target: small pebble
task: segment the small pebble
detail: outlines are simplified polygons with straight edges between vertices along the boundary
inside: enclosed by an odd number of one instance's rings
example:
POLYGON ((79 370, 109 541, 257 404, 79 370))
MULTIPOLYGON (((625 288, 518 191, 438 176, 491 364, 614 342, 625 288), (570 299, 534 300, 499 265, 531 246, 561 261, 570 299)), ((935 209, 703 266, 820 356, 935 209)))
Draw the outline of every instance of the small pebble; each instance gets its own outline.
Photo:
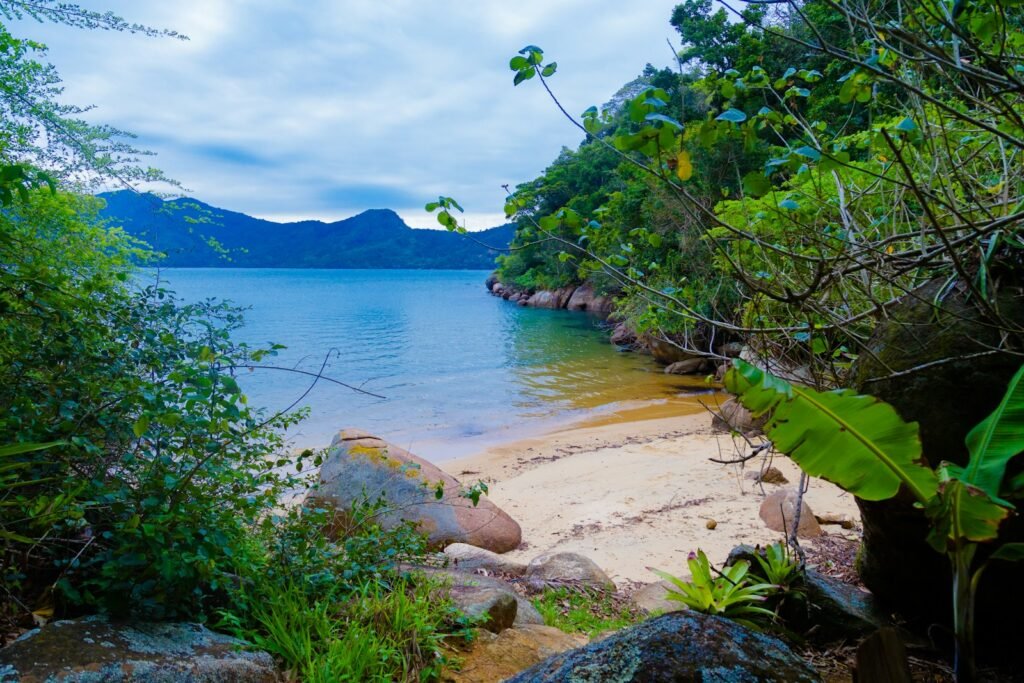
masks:
POLYGON ((717 521, 713 519, 709 519, 706 523, 706 528, 710 530, 714 530, 717 526, 717 521))

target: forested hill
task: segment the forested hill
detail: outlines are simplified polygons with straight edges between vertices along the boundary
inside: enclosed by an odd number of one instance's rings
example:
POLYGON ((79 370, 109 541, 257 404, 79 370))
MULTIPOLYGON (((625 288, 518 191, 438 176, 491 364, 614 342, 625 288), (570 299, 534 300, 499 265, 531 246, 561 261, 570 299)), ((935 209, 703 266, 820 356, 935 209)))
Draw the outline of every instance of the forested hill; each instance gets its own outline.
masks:
POLYGON ((412 229, 394 212, 387 209, 369 210, 351 218, 331 223, 312 221, 277 223, 210 206, 193 199, 179 199, 165 202, 155 196, 120 191, 99 195, 108 203, 101 215, 132 235, 142 239, 167 256, 162 265, 188 267, 388 268, 441 269, 489 269, 494 267, 497 252, 484 246, 507 247, 514 233, 514 226, 507 225, 472 234, 473 239, 443 230, 412 229))

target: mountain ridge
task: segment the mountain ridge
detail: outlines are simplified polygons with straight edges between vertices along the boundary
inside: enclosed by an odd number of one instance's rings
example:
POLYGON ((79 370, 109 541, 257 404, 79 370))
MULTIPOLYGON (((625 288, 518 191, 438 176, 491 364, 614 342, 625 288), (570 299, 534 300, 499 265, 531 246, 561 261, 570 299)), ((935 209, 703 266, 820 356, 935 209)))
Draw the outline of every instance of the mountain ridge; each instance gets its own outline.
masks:
POLYGON ((331 222, 308 220, 280 223, 213 206, 192 197, 165 201, 157 196, 123 190, 97 195, 107 203, 100 215, 109 223, 142 240, 165 255, 159 264, 168 267, 226 267, 437 269, 493 269, 499 250, 508 247, 514 233, 514 225, 509 224, 474 233, 472 239, 445 230, 411 229, 392 209, 370 209, 347 219, 331 222))

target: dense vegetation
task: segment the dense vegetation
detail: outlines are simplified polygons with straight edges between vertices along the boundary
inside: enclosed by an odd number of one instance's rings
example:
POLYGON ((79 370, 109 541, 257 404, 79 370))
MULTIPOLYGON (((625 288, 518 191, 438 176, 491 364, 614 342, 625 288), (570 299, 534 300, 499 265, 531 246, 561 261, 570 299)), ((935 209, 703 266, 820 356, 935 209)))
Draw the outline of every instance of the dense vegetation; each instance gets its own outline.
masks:
POLYGON ((348 219, 330 223, 311 221, 276 223, 213 207, 192 199, 162 200, 155 195, 123 191, 99 195, 107 202, 101 216, 131 235, 142 239, 165 256, 160 263, 170 267, 227 267, 492 269, 498 252, 488 247, 505 248, 514 233, 511 225, 488 229, 473 235, 473 239, 439 230, 411 229, 393 211, 384 209, 370 210, 348 219))
MULTIPOLYGON (((526 288, 548 288, 589 279, 620 294, 619 315, 640 332, 669 336, 693 352, 715 355, 716 345, 734 334, 756 342, 762 355, 809 366, 818 383, 838 385, 879 319, 901 296, 936 278, 964 289, 989 313, 999 314, 990 303, 1000 283, 1009 288, 1020 261, 1021 115, 1021 12, 1017 3, 957 2, 955 12, 943 2, 869 2, 863 6, 826 0, 753 6, 735 16, 705 0, 688 0, 677 7, 672 18, 683 44, 676 70, 648 69, 602 108, 592 107, 575 123, 587 136, 577 151, 564 150, 540 178, 516 187, 505 209, 519 223, 512 253, 500 259, 499 278, 526 288)), ((518 82, 553 77, 540 48, 530 46, 511 61, 518 82)), ((999 326, 1019 336, 1019 321, 1000 319, 999 326)))
MULTIPOLYGON (((916 0, 910 2, 817 0, 754 4, 741 11, 705 0, 685 0, 671 16, 683 42, 675 70, 647 69, 607 104, 567 118, 587 136, 577 151, 564 150, 542 176, 510 193, 505 212, 519 224, 511 253, 499 261, 502 282, 533 290, 589 281, 618 294, 617 316, 637 331, 673 343, 692 354, 724 359, 721 342, 742 339, 749 364, 737 360, 727 384, 755 414, 773 416, 766 429, 770 445, 794 458, 807 472, 830 479, 862 498, 892 556, 915 560, 905 578, 927 566, 895 546, 924 547, 925 528, 932 549, 949 557, 958 679, 974 679, 973 622, 980 578, 1021 557, 1020 530, 1006 523, 1024 492, 1020 463, 1009 461, 1024 449, 1019 372, 1024 336, 1021 312, 1024 201, 1024 8, 1018 1, 916 0), (982 401, 951 417, 959 438, 937 449, 935 439, 876 399, 836 387, 886 387, 924 421, 930 383, 946 366, 987 384, 982 401), (901 357, 900 340, 936 338, 960 325, 968 337, 956 345, 939 345, 919 359, 901 357), (893 499, 899 491, 927 514, 915 513, 903 502, 873 508, 869 502, 893 499), (920 520, 906 529, 883 528, 899 515, 920 520)), ((531 44, 510 60, 515 86, 538 79, 560 108, 552 81, 558 68, 531 44)), ((443 225, 458 230, 454 199, 430 205, 443 225)), ((1013 579, 1005 571, 990 600, 989 619, 1013 579)), ((900 591, 913 595, 919 586, 903 583, 900 591)))
MULTIPOLYGON (((367 501, 346 512, 344 525, 323 510, 281 511, 281 496, 311 485, 307 473, 321 454, 291 454, 282 434, 303 412, 268 413, 249 406, 234 375, 250 365, 271 363, 277 347, 253 348, 234 342, 231 333, 244 322, 241 311, 219 301, 185 304, 136 267, 155 260, 150 247, 100 218, 104 203, 89 193, 96 183, 161 178, 158 173, 136 166, 137 157, 117 130, 89 125, 75 117, 81 110, 56 103, 60 83, 40 44, 15 37, 0 25, 0 410, 0 645, 25 629, 54 619, 98 612, 121 618, 203 620, 258 642, 306 680, 415 680, 435 678, 444 661, 439 652, 441 638, 467 626, 449 605, 436 581, 400 575, 397 563, 425 553, 423 537, 408 527, 384 532, 374 520, 381 501, 367 501), (344 622, 350 626, 340 641, 332 637, 344 622)), ((0 2, 0 13, 9 18, 24 14, 83 27, 163 34, 67 4, 0 2)))

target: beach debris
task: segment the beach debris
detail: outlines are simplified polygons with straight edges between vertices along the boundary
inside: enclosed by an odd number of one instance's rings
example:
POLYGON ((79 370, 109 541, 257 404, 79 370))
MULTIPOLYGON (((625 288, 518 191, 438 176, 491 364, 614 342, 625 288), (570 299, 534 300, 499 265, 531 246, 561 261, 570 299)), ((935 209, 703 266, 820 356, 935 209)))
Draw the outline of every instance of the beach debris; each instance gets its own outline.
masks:
POLYGON ((714 530, 717 526, 718 522, 714 519, 708 519, 706 523, 706 528, 710 530, 714 530))

